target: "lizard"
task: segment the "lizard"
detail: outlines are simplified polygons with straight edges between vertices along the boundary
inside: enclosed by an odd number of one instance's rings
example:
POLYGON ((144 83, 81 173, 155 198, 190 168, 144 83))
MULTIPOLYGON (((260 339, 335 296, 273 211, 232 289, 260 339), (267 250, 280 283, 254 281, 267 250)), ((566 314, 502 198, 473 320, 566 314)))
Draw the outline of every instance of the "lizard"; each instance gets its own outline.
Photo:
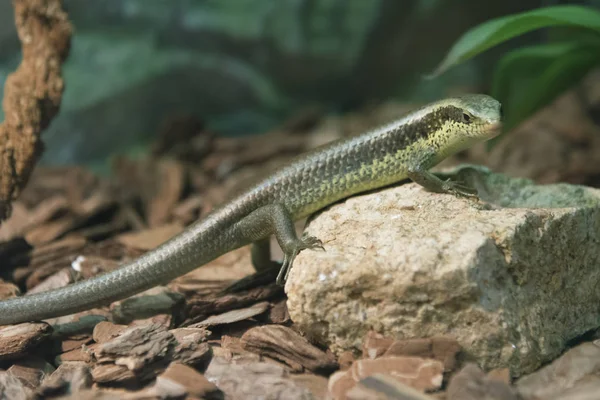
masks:
POLYGON ((294 223, 350 196, 385 187, 409 179, 431 192, 477 197, 475 190, 457 181, 441 179, 429 170, 451 155, 496 136, 502 130, 501 102, 485 94, 467 94, 435 101, 419 108, 390 123, 354 136, 340 139, 311 150, 292 159, 289 163, 187 227, 182 232, 150 251, 112 271, 53 290, 8 299, 0 302, 0 325, 42 320, 71 314, 110 304, 172 280, 233 250, 252 244, 252 262, 257 271, 264 267, 259 260, 270 260, 269 239, 274 235, 284 255, 276 281, 280 285, 284 285, 296 256, 303 250, 323 248, 321 241, 313 236, 297 234, 294 223))

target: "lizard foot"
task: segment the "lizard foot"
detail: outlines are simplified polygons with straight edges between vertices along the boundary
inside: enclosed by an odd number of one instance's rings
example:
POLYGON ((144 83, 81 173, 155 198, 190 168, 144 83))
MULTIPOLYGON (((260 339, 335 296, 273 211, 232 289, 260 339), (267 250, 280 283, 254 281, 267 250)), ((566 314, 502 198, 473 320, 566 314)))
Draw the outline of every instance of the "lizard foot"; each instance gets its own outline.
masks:
POLYGON ((458 182, 448 179, 444 181, 442 188, 446 193, 449 193, 459 197, 478 198, 477 190, 473 188, 458 182))
POLYGON ((299 253, 301 251, 305 249, 319 249, 324 250, 324 248, 321 240, 313 236, 303 235, 301 238, 292 243, 284 249, 284 257, 282 265, 276 280, 276 284, 283 286, 287 280, 294 260, 299 253))

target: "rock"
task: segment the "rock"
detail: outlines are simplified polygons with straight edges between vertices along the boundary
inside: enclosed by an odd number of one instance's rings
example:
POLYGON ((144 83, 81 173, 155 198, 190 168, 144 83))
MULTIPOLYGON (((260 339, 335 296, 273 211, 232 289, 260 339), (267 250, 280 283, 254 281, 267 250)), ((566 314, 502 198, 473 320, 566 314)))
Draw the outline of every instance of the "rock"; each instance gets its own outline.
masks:
POLYGON ((485 203, 427 191, 411 183, 351 198, 328 209, 311 220, 305 232, 322 240, 326 251, 303 251, 298 256, 285 287, 290 318, 310 339, 328 345, 336 355, 346 350, 359 350, 366 333, 371 330, 396 339, 450 335, 458 341, 468 359, 475 358, 484 369, 509 367, 513 378, 532 371, 561 354, 569 340, 597 327, 597 305, 600 301, 600 271, 597 267, 600 261, 600 190, 567 184, 538 186, 526 179, 514 179, 476 167, 463 166, 446 173, 477 187, 485 203))
MULTIPOLYGON (((543 398, 544 400, 594 400, 598 399, 598 393, 600 393, 600 380, 594 380, 596 381, 587 382, 579 385, 563 392, 556 394, 543 398)), ((537 400, 542 398, 531 398, 531 400, 537 400)))
POLYGON ((582 381, 589 376, 597 376, 600 372, 600 341, 592 343, 584 343, 576 347, 569 350, 559 358, 550 364, 531 374, 523 377, 519 379, 516 385, 520 394, 527 399, 544 399, 549 398, 575 386, 578 382, 582 381))
POLYGON ((452 377, 448 386, 447 395, 447 400, 520 400, 520 398, 515 390, 506 383, 496 379, 487 377, 483 371, 473 364, 467 364, 459 373, 452 377))

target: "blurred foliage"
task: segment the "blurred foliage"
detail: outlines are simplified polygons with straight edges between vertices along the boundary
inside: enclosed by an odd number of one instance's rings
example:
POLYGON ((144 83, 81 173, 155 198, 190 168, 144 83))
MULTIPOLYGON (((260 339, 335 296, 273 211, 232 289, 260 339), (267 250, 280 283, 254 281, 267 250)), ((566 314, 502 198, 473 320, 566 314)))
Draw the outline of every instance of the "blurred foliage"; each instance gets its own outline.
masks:
MULTIPOLYGON (((386 101, 424 103, 461 91, 489 91, 494 63, 507 49, 537 43, 541 37, 537 33, 511 41, 510 46, 500 45, 477 58, 460 64, 439 79, 428 81, 421 79, 423 73, 436 64, 456 39, 470 27, 495 17, 533 9, 551 0, 499 0, 487 2, 484 8, 479 0, 169 0, 105 0, 98 2, 62 0, 76 29, 69 58, 63 69, 66 86, 60 113, 42 136, 46 147, 41 163, 51 164, 92 163, 104 164, 113 155, 141 151, 153 141, 157 133, 171 117, 184 114, 202 120, 208 129, 221 135, 241 136, 270 130, 303 107, 316 107, 327 113, 337 114, 386 101)), ((12 2, 0 0, 0 91, 5 78, 16 66, 20 58, 20 47, 13 21, 12 2)))
MULTIPOLYGON (((535 30, 543 28, 554 28, 552 34, 548 35, 546 43, 518 48, 505 54, 495 68, 491 94, 502 102, 505 115, 504 128, 506 133, 583 78, 594 67, 600 65, 600 12, 594 8, 570 5, 546 7, 490 20, 471 29, 462 35, 430 77, 436 77, 451 68, 501 43, 535 30)), ((491 145, 497 143, 498 137, 491 145)))

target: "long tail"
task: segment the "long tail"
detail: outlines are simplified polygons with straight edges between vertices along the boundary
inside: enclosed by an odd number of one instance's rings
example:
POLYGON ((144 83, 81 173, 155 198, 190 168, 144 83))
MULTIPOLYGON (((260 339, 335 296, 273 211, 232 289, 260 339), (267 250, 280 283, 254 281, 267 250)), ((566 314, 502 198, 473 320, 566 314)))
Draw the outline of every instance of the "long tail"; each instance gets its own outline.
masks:
POLYGON ((0 302, 0 325, 4 325, 46 319, 70 314, 109 304, 114 301, 122 299, 167 282, 190 271, 239 246, 228 242, 222 230, 220 234, 215 234, 218 229, 214 226, 208 226, 204 223, 191 228, 137 259, 116 270, 61 288, 6 300, 0 302), (230 244, 225 248, 224 243, 230 244))

